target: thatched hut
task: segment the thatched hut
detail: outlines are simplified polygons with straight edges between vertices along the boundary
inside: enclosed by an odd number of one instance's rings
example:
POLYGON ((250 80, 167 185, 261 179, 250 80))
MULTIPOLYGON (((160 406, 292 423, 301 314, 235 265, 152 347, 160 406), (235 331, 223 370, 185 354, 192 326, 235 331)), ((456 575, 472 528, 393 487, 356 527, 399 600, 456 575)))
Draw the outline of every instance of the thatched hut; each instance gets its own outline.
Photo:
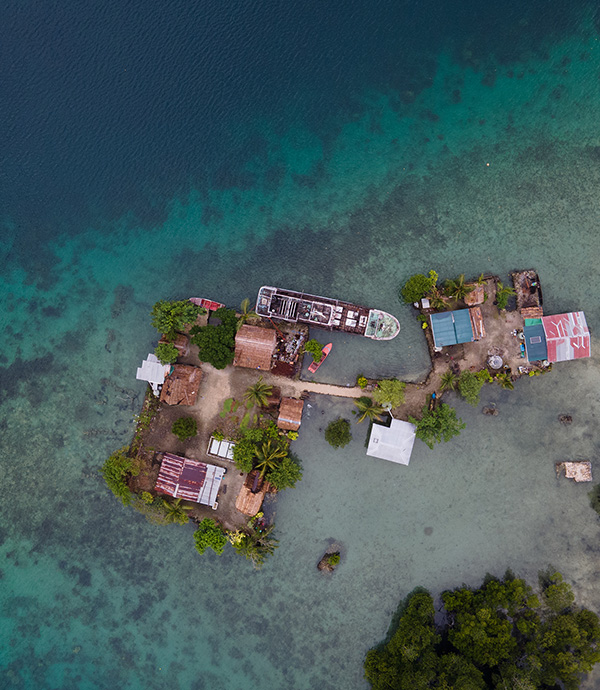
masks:
POLYGON ((233 364, 237 366, 269 371, 271 366, 272 357, 276 347, 277 339, 277 335, 274 329, 252 326, 244 324, 236 334, 235 343, 235 352, 233 364))
POLYGON ((269 483, 260 478, 258 470, 252 470, 248 475, 237 497, 235 506, 237 510, 246 515, 253 517, 260 511, 264 498, 270 487, 269 483))
POLYGON ((300 428, 304 403, 303 400, 293 398, 285 397, 281 401, 277 426, 281 429, 291 431, 296 431, 300 428))
POLYGON ((167 376, 161 391, 160 400, 165 403, 171 405, 193 405, 196 403, 202 372, 200 368, 189 365, 175 364, 172 369, 171 373, 167 376))

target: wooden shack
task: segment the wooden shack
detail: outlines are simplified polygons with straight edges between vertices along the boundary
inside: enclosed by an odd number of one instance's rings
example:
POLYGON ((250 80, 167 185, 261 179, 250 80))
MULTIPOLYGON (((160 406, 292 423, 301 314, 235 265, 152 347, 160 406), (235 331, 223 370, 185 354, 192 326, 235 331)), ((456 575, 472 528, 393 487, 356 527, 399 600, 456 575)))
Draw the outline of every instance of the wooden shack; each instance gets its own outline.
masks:
POLYGON ((294 398, 284 397, 281 402, 277 424, 278 428, 290 431, 296 431, 300 428, 304 403, 303 400, 296 399, 294 398))
POLYGON ((277 335, 275 329, 251 326, 244 323, 236 335, 235 342, 235 352, 233 364, 237 366, 262 370, 269 371, 271 368, 272 357, 276 347, 277 339, 277 335))
POLYGON ((252 470, 248 475, 237 497, 235 506, 237 510, 244 514, 252 517, 256 515, 260 510, 266 494, 270 489, 269 483, 258 478, 257 489, 254 491, 252 490, 259 474, 257 470, 252 470))
POLYGON ((193 405, 196 403, 202 372, 200 368, 189 365, 175 364, 171 372, 166 378, 161 391, 160 400, 169 405, 193 405))

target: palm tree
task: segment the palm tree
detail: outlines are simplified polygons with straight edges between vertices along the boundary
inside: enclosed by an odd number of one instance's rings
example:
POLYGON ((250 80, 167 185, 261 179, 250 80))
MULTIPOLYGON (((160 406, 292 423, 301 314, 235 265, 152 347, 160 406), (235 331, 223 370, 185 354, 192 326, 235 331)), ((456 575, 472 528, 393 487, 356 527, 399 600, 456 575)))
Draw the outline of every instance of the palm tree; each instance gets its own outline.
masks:
POLYGON ((430 291, 429 298, 431 307, 437 311, 447 310, 449 306, 445 300, 443 299, 443 295, 439 288, 435 287, 430 291))
POLYGON ((241 302, 240 309, 240 315, 237 322, 237 330, 239 330, 244 323, 250 318, 258 317, 258 315, 255 311, 250 309, 250 301, 247 297, 241 302))
POLYGON ((458 383, 458 378, 454 372, 450 370, 441 375, 441 380, 440 391, 452 391, 456 390, 458 383))
POLYGON ((287 450, 279 444, 273 443, 273 439, 269 439, 256 449, 255 454, 257 461, 255 467, 260 470, 260 477, 263 478, 267 470, 272 470, 276 468, 279 460, 287 456, 287 450))
POLYGON ((514 385, 511 376, 506 372, 501 372, 496 375, 495 380, 503 389, 510 390, 514 390, 514 385))
POLYGON ((385 413, 385 408, 376 404, 370 397, 364 396, 355 400, 354 403, 357 407, 360 413, 357 422, 360 423, 368 418, 371 421, 378 420, 376 421, 381 421, 381 415, 385 413))
POLYGON ((458 300, 465 298, 467 294, 473 291, 474 287, 465 283, 465 275, 461 273, 458 278, 453 280, 451 279, 446 280, 445 285, 445 291, 448 296, 458 300))
POLYGON ((496 303, 500 311, 506 309, 510 297, 516 294, 515 290, 509 286, 504 286, 501 281, 498 281, 496 291, 496 303))
POLYGON ((266 406, 273 387, 263 382, 263 377, 261 376, 256 383, 249 387, 244 394, 244 399, 248 402, 250 402, 260 407, 264 407, 266 406))
POLYGON ((274 528, 274 524, 259 530, 251 526, 249 533, 244 533, 242 537, 233 544, 234 549, 241 555, 252 561, 255 568, 260 568, 264 562, 265 558, 273 553, 278 546, 278 540, 269 536, 274 528))
POLYGON ((171 502, 164 499, 163 498, 164 522, 170 524, 186 524, 189 518, 185 511, 192 510, 193 506, 184 506, 180 505, 182 500, 180 497, 171 502))

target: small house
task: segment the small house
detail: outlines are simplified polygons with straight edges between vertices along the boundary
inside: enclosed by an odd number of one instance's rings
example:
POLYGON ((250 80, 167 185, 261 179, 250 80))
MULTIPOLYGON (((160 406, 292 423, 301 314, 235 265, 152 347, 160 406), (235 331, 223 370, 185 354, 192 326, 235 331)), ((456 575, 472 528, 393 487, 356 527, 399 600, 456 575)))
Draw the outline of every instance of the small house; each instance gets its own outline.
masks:
POLYGON ((210 506, 215 506, 222 479, 226 471, 224 468, 192 460, 169 453, 164 453, 155 487, 157 491, 174 497, 210 506))
POLYGON ((269 371, 271 367, 272 358, 275 351, 277 340, 277 335, 274 329, 252 326, 243 324, 237 333, 235 339, 235 353, 233 362, 234 366, 238 366, 269 371))
POLYGON ((373 423, 366 455, 405 465, 409 464, 412 451, 416 436, 416 426, 408 422, 396 419, 392 419, 390 427, 377 423, 373 423))
POLYGON ((260 510, 266 494, 270 488, 269 483, 260 478, 258 470, 254 470, 248 474, 244 483, 237 497, 235 506, 237 510, 244 514, 252 517, 256 515, 260 510))
POLYGON ((171 405, 193 405, 196 403, 202 372, 200 368, 189 365, 175 364, 172 368, 171 372, 164 382, 160 397, 161 402, 171 405))
POLYGON ((541 319, 546 339, 548 354, 547 359, 551 362, 558 362, 581 358, 590 357, 590 334, 584 313, 580 311, 556 315, 545 316, 541 319))
POLYGON ((137 368, 136 375, 136 379, 148 382, 151 386, 155 396, 159 396, 160 388, 170 370, 170 365, 162 365, 154 353, 150 353, 142 363, 142 366, 137 368))
POLYGON ((430 316, 434 346, 438 348, 475 341, 485 337, 482 313, 480 306, 470 308, 446 312, 432 313, 430 316))
POLYGON ((296 431, 300 428, 304 403, 303 400, 295 399, 296 398, 283 397, 281 401, 277 423, 278 428, 288 431, 296 431))

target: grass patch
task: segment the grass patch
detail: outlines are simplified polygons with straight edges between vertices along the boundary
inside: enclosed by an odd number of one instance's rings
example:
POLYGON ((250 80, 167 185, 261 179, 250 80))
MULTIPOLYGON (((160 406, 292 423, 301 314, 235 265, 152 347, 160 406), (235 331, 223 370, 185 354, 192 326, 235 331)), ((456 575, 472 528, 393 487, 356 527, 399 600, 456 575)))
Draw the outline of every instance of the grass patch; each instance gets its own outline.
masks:
POLYGON ((244 429, 247 428, 247 427, 250 422, 250 420, 251 416, 249 412, 246 412, 240 424, 240 429, 244 429))
POLYGON ((223 409, 225 413, 228 413, 232 411, 232 404, 234 403, 234 399, 233 398, 229 398, 224 401, 223 405, 223 409))
POLYGON ((234 413, 238 408, 240 404, 239 402, 234 400, 233 402, 233 406, 231 408, 231 412, 234 413))

